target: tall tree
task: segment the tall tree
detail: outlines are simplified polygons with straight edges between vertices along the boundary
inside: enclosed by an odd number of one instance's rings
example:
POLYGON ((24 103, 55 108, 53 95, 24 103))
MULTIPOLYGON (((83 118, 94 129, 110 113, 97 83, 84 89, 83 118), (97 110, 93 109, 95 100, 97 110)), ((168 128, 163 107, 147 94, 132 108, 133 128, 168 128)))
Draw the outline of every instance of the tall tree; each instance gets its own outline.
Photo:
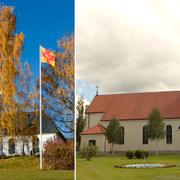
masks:
POLYGON ((156 107, 154 108, 153 108, 148 117, 148 127, 149 131, 148 135, 149 137, 152 141, 156 141, 156 154, 158 157, 158 143, 160 139, 164 139, 165 135, 165 131, 164 129, 165 125, 164 120, 161 114, 159 109, 156 107))
POLYGON ((24 153, 24 148, 25 144, 28 148, 29 146, 29 139, 30 135, 35 134, 33 133, 37 131, 37 122, 39 118, 36 113, 35 102, 35 98, 34 93, 31 87, 32 83, 32 75, 31 71, 30 66, 26 61, 23 66, 19 75, 18 80, 16 83, 17 85, 16 104, 17 108, 16 119, 15 124, 16 122, 16 133, 15 133, 21 140, 23 144, 22 149, 23 155, 24 153), (34 114, 33 117, 35 119, 31 119, 32 116, 29 115, 33 113, 34 114))
POLYGON ((114 145, 119 143, 119 141, 122 135, 123 135, 122 133, 120 124, 118 120, 114 117, 110 120, 109 126, 108 124, 106 131, 106 136, 109 144, 110 142, 112 145, 112 153, 114 156, 114 145))
POLYGON ((74 129, 74 37, 72 36, 66 36, 61 39, 58 43, 59 49, 56 53, 56 61, 55 68, 47 64, 43 65, 42 70, 42 91, 43 109, 47 114, 51 116, 52 119, 56 121, 60 130, 65 133, 69 133, 69 134, 73 135, 74 129))
POLYGON ((15 34, 16 26, 16 17, 13 13, 13 7, 8 7, 4 5, 0 7, 0 88, 2 99, 2 112, 4 112, 0 114, 0 126, 1 128, 5 128, 9 134, 14 134, 14 130, 15 124, 14 125, 15 117, 15 109, 16 111, 15 102, 15 95, 16 93, 15 80, 20 70, 20 56, 22 51, 24 39, 24 37, 23 33, 17 34, 15 34))
POLYGON ((76 137, 77 147, 79 151, 81 140, 80 133, 84 130, 86 118, 85 120, 85 110, 83 98, 84 97, 80 97, 78 100, 76 110, 77 108, 77 112, 76 127, 76 137))

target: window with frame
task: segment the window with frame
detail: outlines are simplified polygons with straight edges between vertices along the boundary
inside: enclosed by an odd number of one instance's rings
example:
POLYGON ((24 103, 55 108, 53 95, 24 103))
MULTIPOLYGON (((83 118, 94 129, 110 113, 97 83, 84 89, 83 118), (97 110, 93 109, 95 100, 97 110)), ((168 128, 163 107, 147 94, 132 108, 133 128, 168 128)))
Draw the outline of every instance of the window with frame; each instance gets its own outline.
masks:
POLYGON ((96 144, 96 140, 89 140, 89 144, 91 144, 95 146, 96 144))
POLYGON ((124 143, 124 127, 120 127, 119 141, 119 144, 123 145, 124 143))
POLYGON ((33 152, 34 154, 39 153, 39 141, 38 137, 34 137, 33 140, 33 152))
POLYGON ((15 140, 13 139, 9 139, 9 154, 14 154, 15 152, 15 140))
POLYGON ((166 144, 172 144, 172 126, 171 125, 167 125, 166 130, 166 144))
POLYGON ((148 144, 148 126, 146 125, 144 126, 143 127, 143 144, 148 144))

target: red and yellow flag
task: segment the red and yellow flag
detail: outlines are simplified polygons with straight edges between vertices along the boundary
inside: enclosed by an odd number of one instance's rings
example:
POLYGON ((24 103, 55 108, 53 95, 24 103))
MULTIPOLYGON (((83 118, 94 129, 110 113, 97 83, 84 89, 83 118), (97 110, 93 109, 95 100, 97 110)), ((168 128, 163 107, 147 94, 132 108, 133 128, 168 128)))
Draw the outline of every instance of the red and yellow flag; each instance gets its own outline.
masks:
POLYGON ((54 67, 55 67, 55 53, 51 52, 53 51, 48 50, 43 47, 41 47, 41 62, 49 64, 54 67))

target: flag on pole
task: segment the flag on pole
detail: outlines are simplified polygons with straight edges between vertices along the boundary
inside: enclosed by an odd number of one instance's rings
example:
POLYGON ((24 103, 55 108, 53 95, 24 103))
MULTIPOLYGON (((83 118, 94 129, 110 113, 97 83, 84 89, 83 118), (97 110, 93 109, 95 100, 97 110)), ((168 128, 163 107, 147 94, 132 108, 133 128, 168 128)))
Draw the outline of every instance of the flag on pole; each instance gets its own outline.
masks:
POLYGON ((40 115, 39 123, 40 125, 40 168, 42 171, 43 167, 43 162, 42 160, 43 150, 42 133, 42 95, 41 90, 42 92, 41 81, 42 81, 41 76, 41 62, 46 63, 52 66, 53 67, 55 67, 55 53, 51 52, 53 51, 48 50, 41 46, 40 47, 40 55, 39 59, 40 57, 39 66, 39 77, 40 75, 39 80, 40 78, 39 85, 40 88, 39 89, 40 105, 39 107, 40 115))
POLYGON ((53 67, 55 67, 55 53, 49 50, 48 50, 41 46, 41 62, 49 64, 53 67))

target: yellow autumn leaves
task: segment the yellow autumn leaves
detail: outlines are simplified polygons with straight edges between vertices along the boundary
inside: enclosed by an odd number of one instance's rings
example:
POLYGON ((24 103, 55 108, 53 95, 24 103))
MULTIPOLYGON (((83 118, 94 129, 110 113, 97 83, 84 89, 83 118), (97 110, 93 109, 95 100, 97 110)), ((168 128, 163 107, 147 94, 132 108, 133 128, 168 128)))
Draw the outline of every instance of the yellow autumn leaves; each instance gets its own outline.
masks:
POLYGON ((0 89, 2 98, 1 99, 1 104, 3 113, 0 114, 0 127, 2 128, 6 128, 9 133, 13 134, 14 132, 14 126, 15 104, 15 100, 14 98, 16 93, 15 80, 15 79, 18 74, 20 70, 20 57, 22 50, 24 41, 24 37, 23 33, 17 34, 14 33, 16 28, 16 18, 14 14, 13 13, 13 7, 10 7, 2 6, 0 10, 0 89))

